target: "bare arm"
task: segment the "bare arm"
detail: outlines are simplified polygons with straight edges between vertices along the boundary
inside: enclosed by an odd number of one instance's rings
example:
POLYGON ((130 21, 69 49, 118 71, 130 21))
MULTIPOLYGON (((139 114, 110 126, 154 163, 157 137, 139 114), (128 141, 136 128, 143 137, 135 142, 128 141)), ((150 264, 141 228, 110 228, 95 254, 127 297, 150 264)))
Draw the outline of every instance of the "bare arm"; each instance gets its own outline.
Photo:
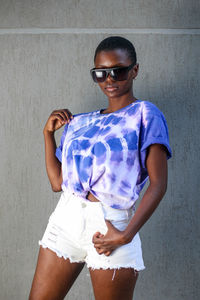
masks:
POLYGON ((44 136, 45 148, 45 159, 47 174, 52 187, 53 191, 57 192, 61 191, 62 177, 61 164, 60 162, 55 155, 56 148, 56 144, 54 134, 56 130, 57 130, 67 123, 69 123, 71 118, 73 118, 73 117, 70 111, 66 109, 62 109, 64 110, 57 110, 52 112, 45 125, 43 132, 44 136))
POLYGON ((167 157, 166 152, 161 144, 155 144, 150 146, 148 156, 146 161, 147 171, 148 169, 149 179, 150 183, 138 207, 134 216, 124 232, 124 236, 123 238, 125 243, 130 242, 134 236, 150 217, 157 207, 162 199, 166 191, 167 187, 167 157))
POLYGON ((149 152, 146 160, 146 164, 149 176, 150 183, 133 217, 127 227, 124 231, 120 231, 115 228, 109 221, 106 221, 108 228, 108 230, 105 236, 97 232, 93 238, 93 242, 96 249, 98 253, 108 255, 116 248, 121 245, 128 243, 132 240, 134 236, 150 217, 156 208, 158 206, 166 191, 167 185, 167 156, 163 146, 159 144, 154 144, 149 147, 149 152))

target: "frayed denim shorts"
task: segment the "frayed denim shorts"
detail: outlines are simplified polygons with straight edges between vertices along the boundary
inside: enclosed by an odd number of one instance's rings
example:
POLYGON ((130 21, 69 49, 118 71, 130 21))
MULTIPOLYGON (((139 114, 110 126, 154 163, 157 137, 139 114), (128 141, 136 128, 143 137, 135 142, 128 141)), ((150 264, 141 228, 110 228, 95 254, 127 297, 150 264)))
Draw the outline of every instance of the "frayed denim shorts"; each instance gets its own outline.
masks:
POLYGON ((136 271, 139 271, 145 269, 142 254, 141 243, 139 233, 136 234, 130 243, 120 246, 116 249, 108 256, 102 254, 98 254, 92 242, 92 238, 95 232, 101 232, 102 234, 106 234, 107 230, 105 219, 110 221, 118 230, 125 230, 134 213, 133 209, 125 210, 112 208, 100 202, 93 202, 69 192, 63 192, 57 205, 54 211, 51 215, 46 229, 42 239, 39 243, 43 248, 48 248, 56 253, 60 257, 67 258, 72 262, 86 262, 87 267, 94 269, 109 269, 132 268, 136 271))

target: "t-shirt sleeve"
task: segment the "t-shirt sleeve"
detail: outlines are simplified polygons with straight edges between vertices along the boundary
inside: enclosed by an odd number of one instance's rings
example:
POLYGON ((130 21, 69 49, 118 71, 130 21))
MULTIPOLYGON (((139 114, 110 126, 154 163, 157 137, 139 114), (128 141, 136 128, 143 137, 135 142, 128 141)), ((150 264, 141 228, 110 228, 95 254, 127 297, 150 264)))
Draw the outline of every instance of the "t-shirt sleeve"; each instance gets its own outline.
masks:
POLYGON ((164 145, 167 155, 167 160, 172 157, 172 152, 169 143, 169 139, 167 123, 165 118, 163 114, 156 106, 152 104, 152 106, 148 107, 148 106, 143 108, 141 127, 140 146, 140 156, 142 168, 147 171, 146 168, 146 164, 147 148, 152 144, 160 144, 164 145))
POLYGON ((68 124, 66 124, 63 131, 60 142, 60 144, 56 149, 56 150, 55 154, 59 161, 62 163, 62 154, 63 146, 67 131, 68 127, 68 124))

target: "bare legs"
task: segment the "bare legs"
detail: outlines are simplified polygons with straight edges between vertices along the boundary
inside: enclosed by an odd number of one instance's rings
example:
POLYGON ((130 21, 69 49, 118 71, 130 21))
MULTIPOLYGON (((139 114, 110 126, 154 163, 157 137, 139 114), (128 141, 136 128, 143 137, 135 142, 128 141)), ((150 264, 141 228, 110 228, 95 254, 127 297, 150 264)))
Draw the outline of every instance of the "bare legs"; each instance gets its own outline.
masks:
POLYGON ((90 273, 94 292, 95 298, 95 300, 123 300, 121 299, 131 300, 133 299, 133 295, 134 289, 138 276, 138 272, 131 268, 122 268, 118 270, 116 270, 115 274, 113 274, 114 270, 113 269, 101 270, 103 269, 97 270, 91 270, 90 268, 90 273))
MULTIPOLYGON (((85 263, 70 263, 69 259, 59 258, 52 250, 40 248, 37 265, 35 273, 29 298, 29 300, 63 300, 83 268, 85 263)), ((131 268, 123 268, 115 271, 115 275, 113 269, 103 270, 90 270, 91 277, 95 298, 95 300, 122 300, 120 299, 132 300, 134 289, 138 276, 138 272, 136 272, 131 268)))
POLYGON ((41 246, 40 249, 38 258, 37 267, 35 273, 29 298, 29 300, 63 300, 65 296, 70 289, 76 279, 83 268, 84 263, 70 263, 69 259, 59 258, 55 253, 48 249, 43 249, 41 246))

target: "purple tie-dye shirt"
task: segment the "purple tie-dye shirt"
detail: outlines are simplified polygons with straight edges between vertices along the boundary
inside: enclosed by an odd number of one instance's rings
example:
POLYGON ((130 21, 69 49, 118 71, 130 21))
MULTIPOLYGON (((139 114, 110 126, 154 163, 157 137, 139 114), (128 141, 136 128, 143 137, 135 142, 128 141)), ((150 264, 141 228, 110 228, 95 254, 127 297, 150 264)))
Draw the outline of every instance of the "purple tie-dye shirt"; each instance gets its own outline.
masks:
POLYGON ((109 206, 119 209, 127 209, 133 206, 138 198, 139 194, 148 178, 148 174, 145 162, 148 146, 156 143, 165 145, 168 160, 172 156, 172 152, 169 143, 167 123, 163 114, 154 104, 148 101, 136 100, 136 101, 112 113, 102 115, 101 110, 74 115, 74 118, 65 127, 61 139, 61 144, 56 150, 56 156, 62 163, 62 172, 63 176, 62 191, 67 190, 81 196, 85 197, 89 191, 98 199, 109 206))

